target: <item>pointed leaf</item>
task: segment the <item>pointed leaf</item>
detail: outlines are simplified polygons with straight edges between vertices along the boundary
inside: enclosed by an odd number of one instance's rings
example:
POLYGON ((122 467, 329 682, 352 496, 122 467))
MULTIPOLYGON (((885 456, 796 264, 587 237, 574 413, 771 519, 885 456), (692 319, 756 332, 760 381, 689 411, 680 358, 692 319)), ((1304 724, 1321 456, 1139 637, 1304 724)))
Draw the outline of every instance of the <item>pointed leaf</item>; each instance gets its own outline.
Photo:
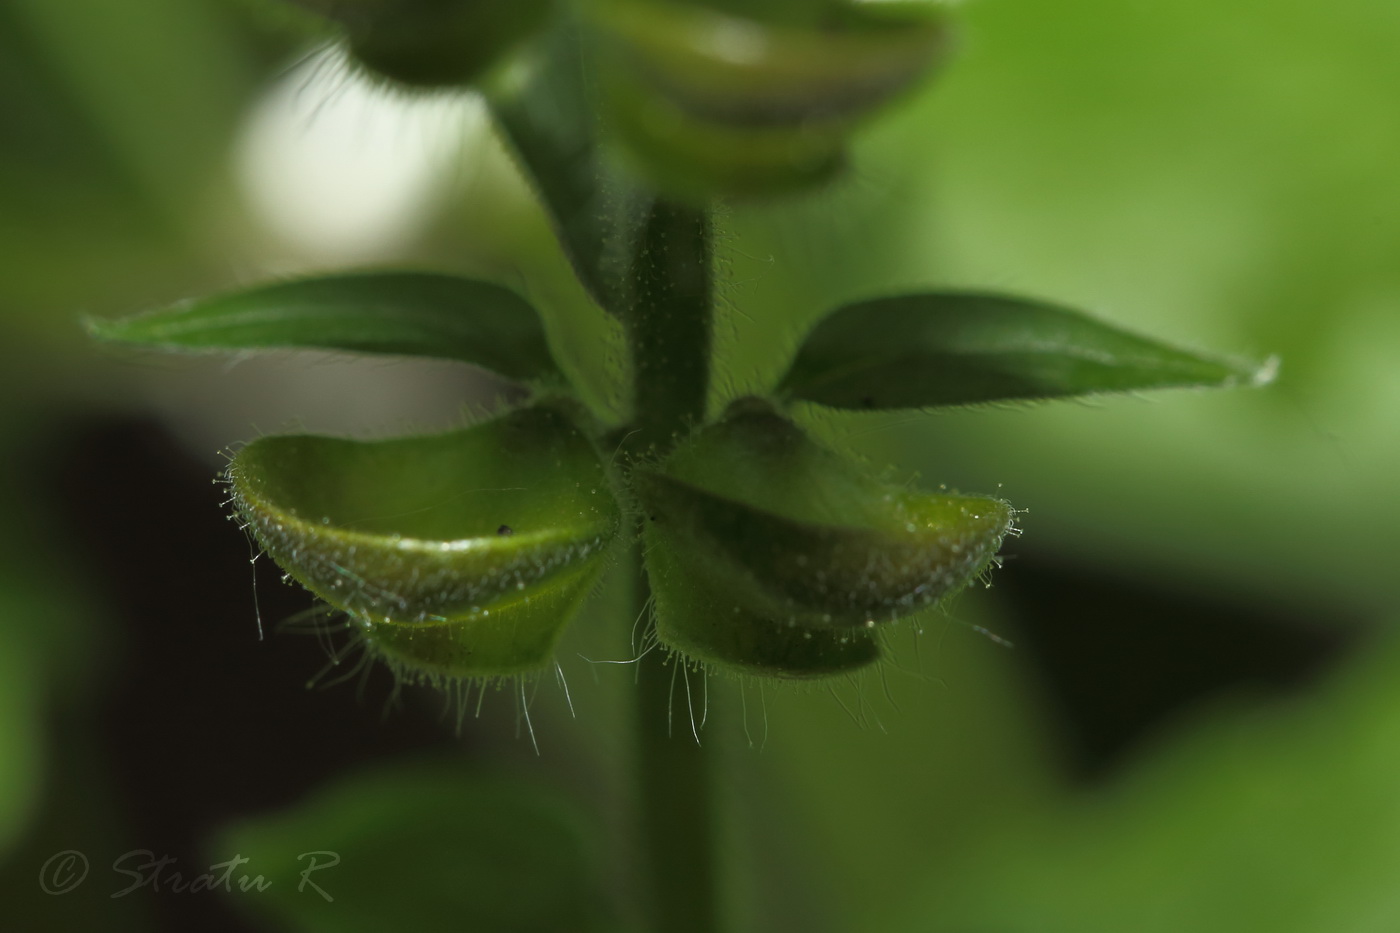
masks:
POLYGON ((833 407, 852 409, 920 408, 1016 399, 1039 399, 1173 387, 1222 387, 1265 384, 1273 378, 1273 364, 1256 365, 1198 355, 1120 330, 1074 311, 1039 302, 989 294, 951 292, 905 295, 845 305, 821 322, 804 341, 780 388, 788 396, 833 407))
POLYGON ((282 348, 309 348, 356 353, 420 356, 465 361, 517 380, 545 379, 558 375, 538 313, 511 290, 491 283, 442 274, 409 272, 371 272, 292 280, 192 301, 118 321, 88 321, 89 331, 99 339, 185 351, 227 351, 282 348))
POLYGON ((606 550, 620 526, 620 511, 592 445, 561 409, 543 405, 520 410, 482 425, 446 434, 371 442, 312 436, 271 436, 252 442, 237 455, 227 472, 237 510, 264 549, 296 579, 327 602, 360 621, 368 644, 408 670, 433 675, 495 674, 538 667, 547 661, 558 634, 606 561, 606 550))

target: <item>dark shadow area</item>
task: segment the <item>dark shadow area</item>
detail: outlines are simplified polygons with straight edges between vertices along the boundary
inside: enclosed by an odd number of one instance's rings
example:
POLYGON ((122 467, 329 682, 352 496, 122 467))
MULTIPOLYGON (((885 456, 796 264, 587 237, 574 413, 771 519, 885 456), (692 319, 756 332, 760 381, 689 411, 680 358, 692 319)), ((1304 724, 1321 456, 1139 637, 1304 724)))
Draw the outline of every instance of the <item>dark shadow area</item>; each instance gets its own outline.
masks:
MULTIPOLYGON (((385 710, 393 682, 378 665, 360 696, 355 682, 307 691, 306 683, 327 664, 327 646, 312 635, 276 634, 277 623, 312 605, 308 593, 281 582, 281 572, 265 557, 256 562, 258 604, 266 637, 259 641, 249 543, 227 517, 224 486, 213 483, 208 466, 189 457, 157 423, 132 419, 78 423, 37 460, 38 472, 29 488, 41 490, 47 514, 59 519, 96 604, 104 608, 112 656, 105 659, 97 705, 95 723, 54 722, 62 736, 76 727, 97 736, 98 754, 87 764, 102 773, 76 776, 51 787, 45 809, 68 808, 60 788, 107 787, 121 817, 119 853, 93 853, 93 871, 110 894, 130 881, 107 870, 113 858, 133 848, 171 856, 187 879, 236 854, 210 851, 207 842, 226 822, 290 804, 321 782, 368 762, 423 749, 471 748, 470 736, 456 741, 452 727, 425 716, 385 710)), ((146 896, 157 931, 238 931, 252 929, 226 896, 146 896)))
POLYGON ((1126 758, 1185 710, 1223 694, 1279 695, 1306 687, 1363 640, 1363 620, 1328 618, 1328 609, 1295 605, 1283 606, 1244 592, 1228 595, 1200 590, 1170 579, 1133 578, 1107 568, 1071 563, 1032 551, 1020 555, 997 574, 994 591, 1013 619, 1012 640, 1054 703, 1052 718, 1060 724, 1073 776, 1086 782, 1106 777, 1126 758))

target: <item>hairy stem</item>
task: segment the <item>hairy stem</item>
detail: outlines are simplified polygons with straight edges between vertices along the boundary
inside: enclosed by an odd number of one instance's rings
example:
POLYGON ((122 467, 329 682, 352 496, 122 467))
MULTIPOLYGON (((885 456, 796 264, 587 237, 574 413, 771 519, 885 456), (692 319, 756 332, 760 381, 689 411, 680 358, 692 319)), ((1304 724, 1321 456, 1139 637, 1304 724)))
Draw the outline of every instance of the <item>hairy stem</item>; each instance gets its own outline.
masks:
MULTIPOLYGON (((634 432, 627 446, 634 453, 663 455, 689 428, 703 420, 708 389, 713 304, 710 218, 704 211, 657 200, 652 207, 633 252, 630 281, 632 298, 626 319, 634 370, 634 432)), ((713 858, 713 816, 706 753, 690 730, 689 706, 675 706, 679 716, 673 717, 672 690, 684 691, 689 684, 677 684, 688 672, 654 650, 641 659, 635 712, 637 771, 642 868, 648 883, 651 928, 668 933, 711 933, 718 929, 713 858)), ((639 549, 634 553, 635 611, 640 614, 650 595, 639 549)))
POLYGON ((633 251, 630 273, 631 299, 624 318, 634 367, 633 404, 634 426, 642 436, 629 448, 664 453, 685 430, 703 419, 708 394, 713 300, 710 219, 707 212, 657 199, 652 205, 633 251))

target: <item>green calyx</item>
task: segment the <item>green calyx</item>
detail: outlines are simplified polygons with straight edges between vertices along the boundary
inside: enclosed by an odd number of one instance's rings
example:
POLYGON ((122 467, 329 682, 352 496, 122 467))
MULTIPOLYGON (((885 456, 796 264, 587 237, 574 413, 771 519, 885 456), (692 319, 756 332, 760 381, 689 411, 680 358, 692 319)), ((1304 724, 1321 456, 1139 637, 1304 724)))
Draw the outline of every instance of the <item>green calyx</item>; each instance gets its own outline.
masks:
POLYGON ((797 426, 757 399, 733 405, 725 419, 698 432, 657 468, 637 468, 632 486, 647 510, 648 562, 658 603, 657 631, 662 641, 704 661, 753 672, 755 653, 775 660, 766 672, 780 676, 816 676, 868 663, 876 657, 869 629, 940 602, 987 568, 1012 525, 1013 511, 1006 502, 992 498, 926 493, 883 482, 853 462, 811 441, 797 426))
POLYGON ((775 612, 746 587, 735 588, 732 571, 700 561, 686 543, 684 533, 659 520, 648 522, 644 537, 648 578, 655 601, 656 635, 661 644, 711 668, 736 674, 794 680, 815 679, 853 672, 879 659, 880 649, 873 632, 863 629, 839 629, 820 625, 807 618, 775 612))
POLYGON ((401 624, 385 620, 360 622, 363 643, 402 677, 415 681, 439 682, 466 677, 491 677, 536 671, 548 663, 560 633, 590 592, 605 562, 596 560, 554 575, 548 584, 529 587, 516 596, 506 596, 460 620, 446 622, 401 624))
POLYGON ((699 200, 715 195, 744 197, 779 193, 820 183, 842 168, 846 141, 861 121, 924 77, 947 51, 949 34, 946 12, 939 4, 893 4, 894 10, 872 10, 869 3, 780 3, 733 9, 735 4, 592 0, 584 8, 598 35, 605 114, 626 149, 649 178, 674 196, 699 200))
POLYGON ((539 668, 549 660, 555 640, 606 561, 606 553, 622 521, 604 466, 564 405, 551 403, 520 409, 478 426, 445 434, 372 442, 310 436, 271 436, 252 442, 239 453, 226 472, 237 511, 264 550, 286 571, 322 599, 359 621, 371 646, 409 666, 457 676, 506 673, 539 668))

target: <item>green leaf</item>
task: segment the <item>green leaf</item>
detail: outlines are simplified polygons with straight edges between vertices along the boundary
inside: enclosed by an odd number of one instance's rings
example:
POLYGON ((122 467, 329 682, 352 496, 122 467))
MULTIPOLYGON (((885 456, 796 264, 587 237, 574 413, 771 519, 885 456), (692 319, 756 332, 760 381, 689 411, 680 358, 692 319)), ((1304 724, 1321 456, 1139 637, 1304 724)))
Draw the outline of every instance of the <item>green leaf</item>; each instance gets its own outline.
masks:
POLYGON ((1019 399, 1041 399, 1175 387, 1224 387, 1267 384, 1274 377, 1274 362, 1259 365, 1198 355, 1120 330, 1074 311, 1035 301, 988 294, 950 292, 906 295, 866 301, 841 307, 820 323, 805 340, 779 388, 786 396, 833 407, 852 409, 920 408, 1019 399))
POLYGON ((565 22, 522 57, 520 67, 497 77, 484 90, 493 115, 508 144, 545 207, 565 253, 583 286, 600 306, 617 316, 627 310, 627 257, 655 198, 618 170, 606 156, 602 148, 577 28, 565 22))
POLYGON ((409 272, 374 272, 328 276, 275 283, 198 300, 117 321, 88 320, 89 331, 99 339, 184 351, 229 351, 283 348, 309 348, 356 353, 419 356, 465 361, 517 380, 549 379, 559 376, 538 312, 512 291, 491 283, 442 274, 409 272))
POLYGON ((482 425, 446 434, 372 442, 299 435, 264 437, 245 446, 226 471, 237 511, 271 558, 310 590, 360 623, 366 643, 405 671, 426 677, 492 675, 539 668, 547 663, 557 637, 607 561, 607 550, 622 520, 606 473, 591 444, 561 407, 542 405, 518 410, 482 425))
POLYGON ((411 930, 420 933, 552 933, 563 930, 596 933, 623 929, 603 891, 599 868, 604 862, 598 829, 588 826, 571 802, 546 789, 512 778, 484 776, 443 764, 385 769, 339 781, 291 811, 251 821, 225 831, 211 857, 248 860, 231 869, 231 900, 279 921, 277 928, 303 933, 381 933, 388 930, 411 930), (240 891, 239 880, 262 875, 266 889, 240 891))

